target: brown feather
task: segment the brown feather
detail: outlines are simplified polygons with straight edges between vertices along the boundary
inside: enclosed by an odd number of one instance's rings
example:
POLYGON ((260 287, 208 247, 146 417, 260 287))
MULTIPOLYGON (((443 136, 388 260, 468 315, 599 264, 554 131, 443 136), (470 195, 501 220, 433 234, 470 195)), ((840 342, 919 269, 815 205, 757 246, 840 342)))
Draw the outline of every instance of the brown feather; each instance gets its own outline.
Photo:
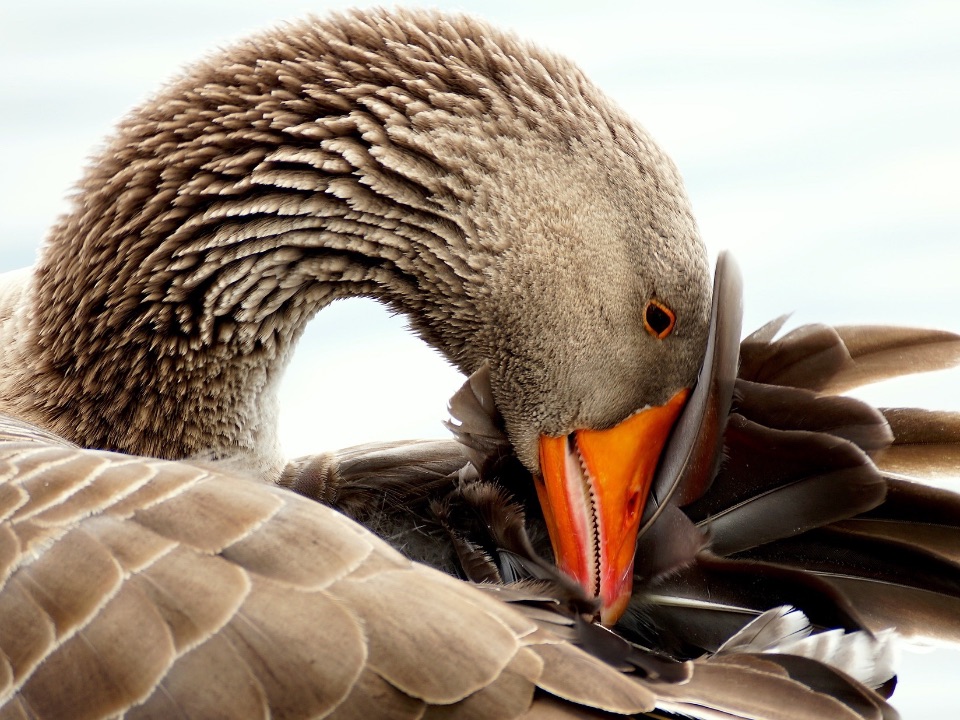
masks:
POLYGON ((890 425, 894 436, 893 444, 878 456, 876 461, 879 468, 890 473, 917 478, 921 480, 948 477, 958 478, 958 488, 960 488, 960 413, 901 408, 884 409, 883 413, 890 425))
POLYGON ((729 457, 707 495, 684 509, 692 519, 712 529, 713 539, 711 545, 715 552, 724 555, 795 534, 868 510, 881 502, 886 491, 884 482, 867 457, 854 444, 833 436, 819 433, 768 429, 735 414, 729 419, 726 436, 729 457))
POLYGON ((535 686, 542 674, 543 662, 539 655, 527 648, 523 648, 515 656, 513 662, 501 672, 494 681, 456 705, 433 705, 427 709, 423 718, 433 720, 485 720, 489 718, 501 718, 508 720, 519 717, 527 712, 533 701, 535 686))
POLYGON ((353 685, 349 694, 328 717, 332 720, 368 720, 379 716, 399 720, 421 720, 428 707, 423 701, 409 696, 398 690, 374 671, 367 667, 353 685))
POLYGON ((829 434, 850 441, 868 453, 886 448, 894 440, 894 436, 883 414, 876 409, 857 399, 830 395, 818 395, 810 391, 785 386, 767 385, 741 380, 737 380, 735 410, 748 419, 766 427, 779 430, 797 430, 829 434))
POLYGON ((762 657, 784 667, 791 678, 830 697, 838 700, 866 720, 886 720, 899 717, 884 701, 880 695, 838 670, 826 664, 797 655, 781 653, 770 653, 762 657))
POLYGON ((245 661, 226 633, 218 633, 179 658, 163 679, 162 685, 145 702, 130 709, 125 716, 134 720, 160 720, 164 718, 227 717, 242 720, 259 720, 271 713, 268 698, 254 671, 245 661), (206 678, 206 682, 198 682, 198 678, 206 678))
POLYGON ((850 326, 833 328, 821 325, 807 325, 790 332, 778 340, 772 340, 769 332, 745 339, 741 351, 741 377, 750 381, 808 389, 828 394, 837 394, 856 387, 901 375, 942 369, 956 365, 960 360, 960 336, 943 331, 885 326, 850 326))
POLYGON ((939 558, 911 544, 842 529, 834 524, 826 527, 741 552, 738 557, 796 567, 831 578, 839 576, 857 577, 882 583, 909 586, 960 598, 960 566, 944 558, 939 558))
POLYGON ((946 331, 915 328, 905 328, 878 326, 842 326, 835 329, 854 362, 852 366, 845 367, 843 372, 831 378, 829 383, 820 389, 823 393, 841 393, 856 387, 907 374, 940 370, 960 364, 960 336, 946 331))
POLYGON ((895 628, 898 635, 906 639, 924 642, 933 641, 943 643, 960 644, 960 601, 957 597, 898 584, 853 577, 838 576, 829 578, 829 582, 840 590, 856 607, 866 626, 874 631, 895 628))
POLYGON ((835 720, 862 720, 862 716, 841 702, 781 675, 739 666, 733 667, 723 662, 701 664, 687 686, 663 686, 662 695, 674 702, 664 703, 664 707, 679 713, 696 714, 700 705, 736 718, 763 718, 767 720, 821 720, 826 717, 835 720), (696 703, 684 698, 688 685, 698 699, 696 703))
POLYGON ((769 331, 772 327, 779 330, 779 324, 761 329, 756 335, 747 337, 741 344, 739 377, 748 381, 772 385, 779 385, 816 390, 820 390, 830 378, 835 376, 854 363, 835 328, 817 324, 805 325, 792 331, 775 340, 769 331))
POLYGON ((543 689, 557 696, 589 707, 623 714, 638 713, 654 709, 657 696, 648 688, 619 674, 616 684, 603 680, 608 667, 600 661, 580 650, 575 658, 565 658, 563 663, 556 661, 563 648, 553 644, 540 644, 533 649, 545 662, 543 673, 538 684, 543 689))

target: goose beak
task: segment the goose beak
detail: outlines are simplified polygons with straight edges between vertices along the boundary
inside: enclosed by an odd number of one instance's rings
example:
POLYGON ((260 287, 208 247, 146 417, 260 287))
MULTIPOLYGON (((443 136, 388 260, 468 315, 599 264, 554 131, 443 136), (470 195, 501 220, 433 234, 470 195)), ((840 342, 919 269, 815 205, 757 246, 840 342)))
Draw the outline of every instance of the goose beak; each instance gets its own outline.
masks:
POLYGON ((663 406, 648 407, 635 413, 614 427, 604 430, 581 429, 562 437, 541 436, 539 442, 541 477, 536 478, 536 487, 558 566, 580 584, 589 595, 599 597, 601 604, 601 624, 612 626, 624 612, 631 596, 636 538, 647 497, 664 445, 689 395, 689 389, 682 389, 663 406))

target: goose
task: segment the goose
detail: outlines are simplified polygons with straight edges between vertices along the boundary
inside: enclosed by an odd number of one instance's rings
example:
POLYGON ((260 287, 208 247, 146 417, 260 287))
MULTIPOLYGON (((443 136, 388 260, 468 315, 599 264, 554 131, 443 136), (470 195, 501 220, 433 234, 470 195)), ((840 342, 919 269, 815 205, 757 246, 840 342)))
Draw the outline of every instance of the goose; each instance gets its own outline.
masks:
POLYGON ((164 458, 230 458, 265 480, 276 481, 285 466, 276 435, 277 386, 297 338, 320 307, 342 296, 369 295, 410 316, 413 328, 467 376, 488 363, 492 390, 521 463, 540 477, 561 566, 602 598, 604 618, 612 623, 628 599, 634 535, 656 459, 702 361, 709 313, 709 267, 677 171, 648 136, 565 61, 467 21, 370 14, 263 35, 188 73, 127 119, 79 184, 82 201, 54 229, 26 290, 30 310, 10 319, 0 408, 85 447, 164 458))
MULTIPOLYGON (((425 13, 372 11, 306 22, 257 36, 188 72, 127 119, 81 182, 74 209, 54 229, 35 269, 4 277, 0 299, 0 368, 6 562, 4 577, 5 711, 14 716, 211 716, 421 715, 425 708, 492 716, 571 711, 571 703, 618 714, 649 711, 672 692, 623 676, 503 602, 406 560, 341 516, 275 485, 279 480, 308 485, 314 464, 286 465, 276 439, 276 386, 305 323, 326 304, 348 295, 369 295, 410 316, 415 329, 467 375, 484 369, 512 451, 532 477, 557 563, 598 602, 601 622, 616 623, 632 598, 633 551, 658 459, 693 387, 707 347, 711 296, 707 263, 676 169, 651 139, 567 62, 470 19, 425 13), (117 631, 133 618, 144 622, 137 633, 117 631), (214 667, 213 687, 196 678, 214 667)), ((821 692, 744 659, 688 679, 690 690, 733 673, 808 700, 810 717, 853 711, 821 692)))

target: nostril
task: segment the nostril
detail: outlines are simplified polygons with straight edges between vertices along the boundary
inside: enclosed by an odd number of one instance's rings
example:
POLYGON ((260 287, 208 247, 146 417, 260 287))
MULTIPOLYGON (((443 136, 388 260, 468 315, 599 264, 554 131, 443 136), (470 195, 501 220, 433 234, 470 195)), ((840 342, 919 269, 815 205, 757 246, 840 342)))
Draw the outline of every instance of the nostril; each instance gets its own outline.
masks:
POLYGON ((639 492, 634 492, 629 497, 627 501, 626 512, 629 519, 634 519, 639 509, 641 497, 639 492))

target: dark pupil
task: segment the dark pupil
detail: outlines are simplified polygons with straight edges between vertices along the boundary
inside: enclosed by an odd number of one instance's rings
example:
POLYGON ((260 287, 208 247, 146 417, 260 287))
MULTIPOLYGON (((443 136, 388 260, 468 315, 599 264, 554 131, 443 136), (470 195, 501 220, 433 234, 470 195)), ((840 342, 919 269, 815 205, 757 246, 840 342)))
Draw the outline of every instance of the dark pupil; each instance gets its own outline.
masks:
POLYGON ((660 308, 653 304, 649 304, 646 310, 646 319, 647 323, 654 332, 661 335, 670 325, 670 317, 660 308))

